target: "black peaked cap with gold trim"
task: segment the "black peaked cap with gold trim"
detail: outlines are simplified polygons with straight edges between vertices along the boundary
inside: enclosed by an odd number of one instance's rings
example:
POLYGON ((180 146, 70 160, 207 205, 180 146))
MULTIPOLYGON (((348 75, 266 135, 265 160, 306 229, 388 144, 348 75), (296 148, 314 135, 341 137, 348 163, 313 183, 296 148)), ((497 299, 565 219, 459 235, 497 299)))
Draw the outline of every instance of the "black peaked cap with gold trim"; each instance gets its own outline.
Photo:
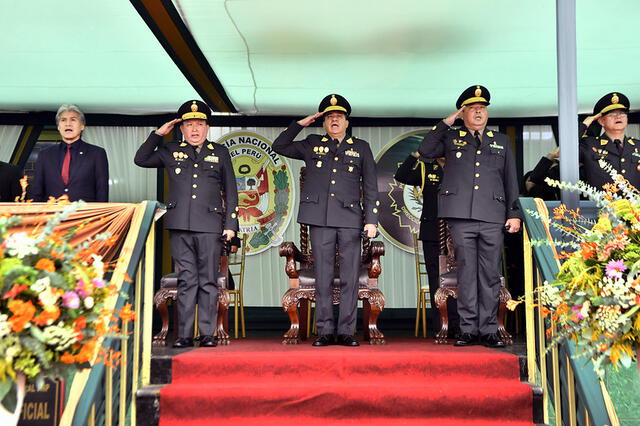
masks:
POLYGON ((190 100, 181 105, 177 112, 178 118, 181 118, 184 122, 184 120, 195 119, 200 119, 205 120, 209 123, 211 116, 211 109, 204 102, 197 100, 190 100))
POLYGON ((486 105, 490 105, 490 93, 486 87, 479 85, 473 85, 463 91, 456 103, 456 109, 460 109, 463 105, 464 106, 475 103, 482 103, 486 105))
POLYGON ((617 92, 613 92, 605 95, 595 104, 593 114, 595 115, 599 113, 604 115, 612 111, 617 110, 623 110, 628 111, 630 107, 630 103, 628 98, 624 94, 617 92))
POLYGON ((318 108, 318 112, 325 114, 335 111, 343 112, 349 117, 351 112, 351 107, 349 103, 343 96, 336 94, 331 94, 322 99, 320 103, 318 108))

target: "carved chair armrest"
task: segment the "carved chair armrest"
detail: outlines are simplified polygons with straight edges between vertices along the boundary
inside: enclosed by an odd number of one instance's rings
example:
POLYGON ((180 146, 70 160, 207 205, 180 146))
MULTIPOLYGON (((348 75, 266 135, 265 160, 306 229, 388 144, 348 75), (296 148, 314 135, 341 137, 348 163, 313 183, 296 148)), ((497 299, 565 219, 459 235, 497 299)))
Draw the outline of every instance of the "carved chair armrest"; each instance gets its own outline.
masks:
POLYGON ((279 253, 280 257, 286 257, 285 272, 290 278, 298 278, 298 270, 296 267, 296 262, 300 262, 301 266, 309 264, 311 260, 311 256, 307 254, 302 253, 296 246, 293 242, 284 242, 280 244, 279 253))
POLYGON ((384 243, 380 241, 371 241, 368 245, 368 249, 363 253, 363 264, 368 265, 369 277, 372 278, 378 278, 381 273, 381 266, 380 257, 385 254, 385 250, 384 243))

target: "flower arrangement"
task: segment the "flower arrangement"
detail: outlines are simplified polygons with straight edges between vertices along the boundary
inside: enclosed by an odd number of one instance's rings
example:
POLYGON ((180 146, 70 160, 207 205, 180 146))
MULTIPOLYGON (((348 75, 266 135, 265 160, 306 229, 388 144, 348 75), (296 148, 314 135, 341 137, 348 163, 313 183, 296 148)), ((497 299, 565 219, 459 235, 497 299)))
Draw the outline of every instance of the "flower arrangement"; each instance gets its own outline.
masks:
MULTIPOLYGON (((551 320, 547 336, 553 335, 552 346, 566 338, 575 340, 580 355, 592 359, 595 372, 602 378, 606 365, 613 365, 617 369, 621 366, 629 367, 636 356, 635 350, 640 346, 640 193, 608 165, 603 165, 615 182, 607 185, 601 192, 581 182, 570 184, 547 179, 550 186, 581 192, 593 200, 601 211, 596 221, 586 219, 577 211, 569 210, 563 205, 554 209, 552 218, 547 220, 535 212, 529 212, 568 237, 568 241, 551 243, 561 248, 557 257, 563 260, 555 281, 543 285, 539 289, 543 315, 551 320)), ((532 241, 532 244, 549 244, 545 241, 532 241)))
POLYGON ((121 337, 115 324, 118 316, 124 321, 132 321, 134 316, 129 304, 118 314, 105 309, 105 301, 119 291, 104 279, 105 266, 100 256, 91 252, 91 242, 97 239, 107 239, 108 235, 98 235, 74 247, 69 246, 68 240, 74 234, 75 229, 60 234, 55 228, 83 203, 72 203, 67 205, 43 224, 28 232, 20 230, 21 216, 0 215, 0 398, 5 406, 11 405, 12 388, 19 374, 41 387, 46 377, 64 377, 77 370, 89 367, 91 362, 113 360, 114 354, 100 349, 101 337, 121 337))

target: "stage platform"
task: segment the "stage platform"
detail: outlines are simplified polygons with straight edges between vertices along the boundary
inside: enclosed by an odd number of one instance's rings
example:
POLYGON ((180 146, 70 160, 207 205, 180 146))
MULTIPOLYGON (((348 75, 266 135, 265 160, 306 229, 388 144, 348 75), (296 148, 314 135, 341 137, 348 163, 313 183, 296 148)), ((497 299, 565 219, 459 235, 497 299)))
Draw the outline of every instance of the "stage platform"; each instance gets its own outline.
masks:
POLYGON ((435 345, 431 339, 390 337, 385 345, 369 345, 364 341, 356 348, 338 346, 312 347, 310 340, 297 345, 283 345, 280 338, 256 338, 233 340, 229 346, 189 349, 155 348, 152 360, 152 385, 139 391, 137 401, 139 425, 248 424, 388 424, 534 424, 542 421, 541 390, 523 381, 526 365, 521 354, 522 345, 516 345, 505 350, 490 349, 480 346, 460 348, 449 345, 435 345))

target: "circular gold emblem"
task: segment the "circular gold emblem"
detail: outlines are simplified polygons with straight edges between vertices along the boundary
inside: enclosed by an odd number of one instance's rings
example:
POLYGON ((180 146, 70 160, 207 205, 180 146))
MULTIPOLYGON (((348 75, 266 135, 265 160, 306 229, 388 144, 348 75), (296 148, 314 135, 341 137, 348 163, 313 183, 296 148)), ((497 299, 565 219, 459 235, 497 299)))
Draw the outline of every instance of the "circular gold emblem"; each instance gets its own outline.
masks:
POLYGON ((476 89, 474 95, 475 93, 475 97, 480 97, 482 94, 482 89, 481 91, 480 86, 476 86, 476 89))
POLYGON ((611 103, 613 104, 617 104, 619 103, 619 99, 618 95, 614 93, 611 99, 611 103))
POLYGON ((191 106, 191 110, 192 112, 196 112, 198 111, 198 107, 196 103, 196 101, 193 101, 191 106))
POLYGON ((337 105, 337 99, 334 94, 333 96, 332 94, 332 96, 330 100, 330 104, 333 106, 337 105))

